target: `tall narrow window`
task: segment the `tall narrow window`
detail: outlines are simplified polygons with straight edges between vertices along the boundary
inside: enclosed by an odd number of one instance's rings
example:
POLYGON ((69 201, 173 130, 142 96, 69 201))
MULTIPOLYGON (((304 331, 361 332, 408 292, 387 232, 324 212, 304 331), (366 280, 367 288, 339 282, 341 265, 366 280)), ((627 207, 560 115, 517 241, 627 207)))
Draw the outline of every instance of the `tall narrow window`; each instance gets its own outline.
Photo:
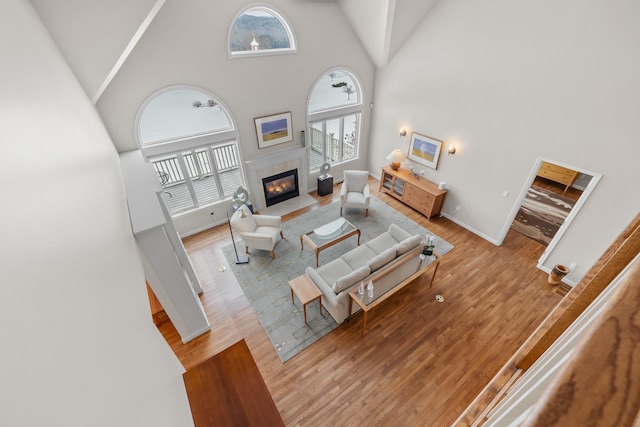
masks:
POLYGON ((172 214, 176 214, 196 209, 229 198, 240 185, 245 185, 237 145, 237 133, 230 115, 217 98, 199 89, 190 87, 173 87, 154 94, 144 103, 138 115, 138 136, 143 153, 153 165, 158 175, 158 179, 165 190, 163 194, 172 214))
POLYGON ((321 77, 313 87, 308 106, 308 120, 309 162, 311 171, 318 170, 321 165, 326 162, 332 164, 350 160, 358 157, 360 123, 362 108, 361 92, 359 82, 353 74, 345 70, 332 70, 321 77))
POLYGON ((296 51, 295 41, 291 27, 287 22, 282 14, 269 6, 259 5, 253 5, 243 10, 234 21, 229 32, 229 52, 232 57, 292 52, 296 51))

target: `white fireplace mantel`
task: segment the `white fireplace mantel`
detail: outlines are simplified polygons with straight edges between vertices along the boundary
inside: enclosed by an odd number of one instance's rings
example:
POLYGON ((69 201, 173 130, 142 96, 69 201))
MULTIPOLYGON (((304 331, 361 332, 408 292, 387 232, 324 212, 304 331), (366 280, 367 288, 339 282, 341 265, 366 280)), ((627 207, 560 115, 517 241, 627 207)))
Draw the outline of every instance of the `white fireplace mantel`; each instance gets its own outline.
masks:
POLYGON ((255 207, 259 210, 265 208, 266 206, 262 185, 262 178, 297 168, 298 174, 300 195, 308 193, 308 168, 307 149, 300 146, 300 148, 285 150, 273 153, 251 160, 245 161, 245 169, 247 174, 248 184, 252 199, 255 207))

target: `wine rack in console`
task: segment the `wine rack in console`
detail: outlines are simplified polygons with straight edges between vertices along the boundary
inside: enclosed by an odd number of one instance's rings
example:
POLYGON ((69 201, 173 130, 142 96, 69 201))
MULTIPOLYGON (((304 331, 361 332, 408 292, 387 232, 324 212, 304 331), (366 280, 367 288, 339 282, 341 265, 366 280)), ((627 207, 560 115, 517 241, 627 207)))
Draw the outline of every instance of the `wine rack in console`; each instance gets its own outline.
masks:
POLYGON ((422 177, 416 177, 408 170, 401 168, 394 170, 388 166, 382 168, 379 191, 386 193, 394 197, 426 216, 429 220, 434 216, 439 215, 448 190, 443 190, 439 189, 438 185, 422 177))

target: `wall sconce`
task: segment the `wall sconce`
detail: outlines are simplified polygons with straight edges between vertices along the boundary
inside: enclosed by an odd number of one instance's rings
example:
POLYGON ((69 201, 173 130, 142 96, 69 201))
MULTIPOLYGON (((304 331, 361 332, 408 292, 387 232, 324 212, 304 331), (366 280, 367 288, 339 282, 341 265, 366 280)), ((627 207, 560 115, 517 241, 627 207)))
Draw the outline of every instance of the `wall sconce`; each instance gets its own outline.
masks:
POLYGON ((448 151, 448 155, 452 155, 455 154, 456 150, 455 146, 451 145, 450 144, 448 151))
POLYGON ((401 128, 400 131, 400 135, 401 137, 405 137, 407 133, 407 131, 405 129, 401 128))
POLYGON ((398 149, 394 149, 386 158, 390 163, 390 167, 394 170, 398 170, 400 166, 400 163, 405 160, 405 157, 403 153, 398 149))

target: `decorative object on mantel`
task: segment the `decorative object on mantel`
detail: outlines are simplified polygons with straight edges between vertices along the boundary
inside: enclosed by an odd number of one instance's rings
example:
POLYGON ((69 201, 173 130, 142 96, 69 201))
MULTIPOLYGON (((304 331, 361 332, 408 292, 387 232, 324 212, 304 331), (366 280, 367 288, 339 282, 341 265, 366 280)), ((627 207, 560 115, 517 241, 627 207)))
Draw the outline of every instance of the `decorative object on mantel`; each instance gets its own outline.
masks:
POLYGON ((291 111, 274 115, 261 117, 254 119, 259 148, 264 148, 283 143, 293 141, 292 122, 292 116, 291 111))
POLYGON ((548 283, 552 285, 556 285, 560 283, 563 277, 567 275, 569 273, 569 269, 566 266, 562 265, 555 265, 552 270, 549 274, 548 279, 548 283))
POLYGON ((412 133, 411 137, 409 153, 409 159, 416 161, 429 167, 435 169, 437 169, 439 159, 443 143, 442 141, 434 139, 430 137, 422 135, 416 133, 412 133))
POLYGON ((394 170, 398 170, 400 166, 401 162, 405 160, 405 157, 403 153, 398 149, 394 149, 386 158, 390 163, 390 167, 394 170))

